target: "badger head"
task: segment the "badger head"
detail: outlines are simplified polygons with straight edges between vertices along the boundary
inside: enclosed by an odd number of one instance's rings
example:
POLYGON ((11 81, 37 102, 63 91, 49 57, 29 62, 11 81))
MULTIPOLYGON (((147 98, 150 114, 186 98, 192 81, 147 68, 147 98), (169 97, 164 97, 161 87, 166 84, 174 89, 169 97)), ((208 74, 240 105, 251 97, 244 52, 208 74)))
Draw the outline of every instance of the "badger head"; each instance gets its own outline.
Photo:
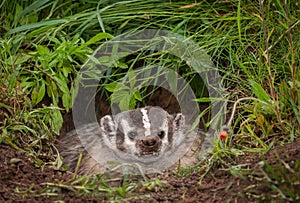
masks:
POLYGON ((103 141, 108 147, 118 152, 129 154, 139 159, 141 158, 157 156, 164 153, 164 152, 175 145, 181 139, 177 136, 174 141, 174 134, 178 134, 178 132, 183 129, 184 123, 184 118, 182 114, 171 115, 159 107, 146 107, 122 112, 114 116, 107 115, 100 120, 100 126, 103 133, 103 141))

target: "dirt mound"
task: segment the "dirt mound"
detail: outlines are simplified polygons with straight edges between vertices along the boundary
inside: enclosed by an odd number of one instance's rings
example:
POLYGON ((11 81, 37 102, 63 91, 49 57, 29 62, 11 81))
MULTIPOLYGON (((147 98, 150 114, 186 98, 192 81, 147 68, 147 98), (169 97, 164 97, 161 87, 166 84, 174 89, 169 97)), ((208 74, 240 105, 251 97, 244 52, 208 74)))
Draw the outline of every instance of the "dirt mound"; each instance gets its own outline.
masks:
POLYGON ((63 199, 64 201, 69 202, 82 202, 82 199, 77 199, 74 193, 64 190, 59 191, 61 196, 51 196, 50 190, 48 196, 41 195, 41 193, 45 193, 45 184, 48 182, 60 184, 58 183, 71 179, 72 175, 64 172, 57 171, 46 166, 43 169, 35 167, 31 159, 22 152, 19 152, 3 144, 0 144, 0 202, 51 202, 63 199))
MULTIPOLYGON (((299 178, 300 170, 299 164, 300 156, 300 141, 296 141, 290 144, 270 150, 267 154, 261 157, 256 157, 250 154, 246 156, 238 157, 234 166, 241 166, 240 170, 234 170, 237 168, 225 169, 217 169, 211 170, 200 182, 200 177, 203 173, 204 168, 190 172, 188 176, 180 175, 170 171, 152 178, 162 179, 163 185, 155 187, 142 187, 133 191, 138 195, 130 202, 139 202, 160 201, 171 202, 175 201, 190 202, 222 202, 230 200, 240 202, 247 202, 250 200, 268 200, 273 199, 290 202, 300 197, 300 176, 299 178), (278 195, 279 190, 284 192, 292 187, 294 196, 292 197, 285 195, 278 195), (269 165, 272 166, 273 172, 268 171, 269 165), (139 199, 139 197, 146 195, 147 199, 139 199), (283 181, 281 183, 279 177, 284 176, 284 172, 286 177, 282 177, 283 181), (266 174, 271 174, 267 178, 266 174), (273 190, 275 186, 278 190, 273 190), (262 160, 266 161, 264 164, 262 160), (245 171, 242 173, 238 172, 245 171)), ((43 169, 35 167, 33 163, 28 156, 9 147, 0 143, 0 202, 51 202, 61 200, 68 202, 101 202, 107 199, 105 196, 101 197, 84 196, 84 197, 77 196, 75 192, 59 187, 59 189, 52 193, 51 188, 46 187, 46 183, 60 184, 68 181, 72 179, 72 174, 55 170, 45 166, 43 169)))
MULTIPOLYGON (((168 173, 159 176, 160 179, 168 181, 159 190, 150 192, 151 200, 158 201, 169 201, 171 202, 179 200, 185 202, 238 202, 261 201, 266 201, 293 202, 300 199, 300 141, 296 141, 281 147, 277 147, 271 150, 267 153, 259 157, 258 154, 250 154, 239 157, 236 160, 235 166, 241 166, 228 169, 215 169, 211 171, 205 176, 203 180, 200 180, 201 173, 194 171, 187 177, 177 177, 168 173), (292 197, 286 196, 290 191, 294 196, 292 197), (280 190, 283 194, 279 194, 280 190)), ((142 191, 142 193, 149 193, 149 191, 142 191)))

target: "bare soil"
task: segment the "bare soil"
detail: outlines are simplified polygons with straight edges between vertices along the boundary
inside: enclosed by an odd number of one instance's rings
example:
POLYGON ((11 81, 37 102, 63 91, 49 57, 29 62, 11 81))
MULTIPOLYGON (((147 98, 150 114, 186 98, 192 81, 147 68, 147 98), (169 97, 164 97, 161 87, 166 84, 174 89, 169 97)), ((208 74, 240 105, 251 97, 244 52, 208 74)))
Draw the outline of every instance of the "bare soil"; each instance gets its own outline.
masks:
MULTIPOLYGON (((300 141, 296 141, 281 147, 276 147, 262 157, 256 157, 252 155, 241 156, 236 159, 236 165, 243 164, 252 170, 242 178, 232 175, 229 170, 222 168, 211 169, 200 183, 200 177, 203 173, 204 168, 192 171, 187 177, 182 177, 172 171, 152 177, 152 179, 157 178, 165 182, 162 186, 152 188, 149 190, 145 188, 135 191, 136 195, 147 195, 147 199, 139 198, 131 200, 130 202, 179 202, 222 202, 226 201, 233 202, 242 202, 270 200, 286 202, 287 199, 272 196, 272 194, 276 195, 272 189, 268 187, 269 184, 264 177, 259 175, 260 160, 265 160, 274 167, 282 160, 292 168, 295 163, 300 160, 300 141)), ((60 195, 56 196, 44 196, 38 195, 46 189, 45 183, 60 183, 66 182, 72 179, 72 175, 67 172, 57 171, 46 166, 42 168, 35 167, 30 157, 1 143, 0 148, 0 202, 54 202, 60 200, 67 202, 101 202, 107 200, 106 196, 94 198, 89 196, 79 197, 74 192, 60 188, 60 191, 55 191, 60 195)), ((300 171, 298 167, 298 171, 294 171, 294 175, 298 174, 293 185, 299 196, 300 187, 299 183, 300 179, 300 171)))

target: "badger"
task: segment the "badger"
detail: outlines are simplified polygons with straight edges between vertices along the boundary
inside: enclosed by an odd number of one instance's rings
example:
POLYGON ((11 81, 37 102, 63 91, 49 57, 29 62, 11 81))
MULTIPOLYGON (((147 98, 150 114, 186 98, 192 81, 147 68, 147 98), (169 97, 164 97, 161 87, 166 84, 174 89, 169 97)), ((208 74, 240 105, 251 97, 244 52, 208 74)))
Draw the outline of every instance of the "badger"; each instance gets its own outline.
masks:
POLYGON ((198 134, 194 131, 186 124, 184 115, 180 113, 171 115, 160 107, 145 106, 145 107, 121 112, 113 116, 107 115, 101 118, 99 124, 98 122, 87 124, 70 132, 60 140, 60 154, 63 158, 63 162, 73 172, 78 169, 76 172, 80 174, 95 174, 114 171, 122 173, 152 173, 173 168, 177 166, 189 166, 197 163, 200 147, 200 140, 198 134))

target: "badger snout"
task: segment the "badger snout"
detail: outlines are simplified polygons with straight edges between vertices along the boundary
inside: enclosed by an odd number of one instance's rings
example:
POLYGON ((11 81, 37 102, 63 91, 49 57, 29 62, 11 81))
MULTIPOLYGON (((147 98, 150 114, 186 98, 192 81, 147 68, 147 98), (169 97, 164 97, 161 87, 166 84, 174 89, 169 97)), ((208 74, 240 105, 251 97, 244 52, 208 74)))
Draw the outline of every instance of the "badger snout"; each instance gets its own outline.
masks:
POLYGON ((144 147, 154 147, 158 144, 158 140, 159 141, 157 137, 147 137, 143 139, 142 138, 141 143, 142 143, 144 147))
POLYGON ((137 143, 137 149, 138 149, 140 154, 143 155, 153 155, 160 151, 162 142, 160 138, 157 136, 148 136, 140 139, 137 143))

